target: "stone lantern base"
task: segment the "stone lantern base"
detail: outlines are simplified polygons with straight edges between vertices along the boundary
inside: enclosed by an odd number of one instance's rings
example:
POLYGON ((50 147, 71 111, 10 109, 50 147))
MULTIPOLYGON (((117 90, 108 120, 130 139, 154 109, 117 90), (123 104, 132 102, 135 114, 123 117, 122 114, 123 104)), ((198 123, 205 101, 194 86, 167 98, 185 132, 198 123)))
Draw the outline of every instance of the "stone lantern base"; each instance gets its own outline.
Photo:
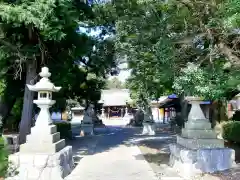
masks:
POLYGON ((87 135, 93 135, 94 133, 93 128, 94 130, 94 126, 95 125, 91 124, 82 123, 81 126, 81 130, 80 134, 83 134, 84 136, 87 135))
POLYGON ((6 179, 8 180, 51 180, 55 179, 62 180, 68 175, 70 174, 74 166, 74 163, 72 157, 72 146, 68 146, 56 153, 41 153, 27 154, 23 154, 20 152, 9 156, 9 161, 13 163, 19 173, 16 177, 10 177, 6 179))
POLYGON ((155 135, 155 124, 152 122, 143 122, 143 128, 142 135, 155 135))
POLYGON ((227 170, 233 168, 233 167, 236 163, 235 162, 235 151, 231 149, 227 148, 216 148, 198 149, 194 150, 187 148, 184 147, 178 144, 171 144, 170 147, 170 153, 171 151, 170 160, 170 166, 175 170, 183 177, 189 179, 193 177, 197 174, 206 173, 213 173, 215 172, 227 170))
POLYGON ((72 146, 65 146, 65 140, 61 140, 59 132, 58 133, 55 125, 51 125, 40 128, 36 126, 31 129, 31 134, 27 136, 27 142, 21 145, 19 152, 9 156, 9 161, 15 166, 19 173, 17 177, 12 178, 8 178, 8 180, 51 180, 55 179, 62 180, 69 174, 70 174, 74 166, 72 151, 72 146))
POLYGON ((211 173, 226 170, 232 168, 235 164, 235 151, 232 149, 224 148, 224 141, 221 139, 217 139, 217 135, 211 127, 211 124, 208 119, 206 119, 200 107, 201 98, 189 97, 188 99, 192 105, 192 107, 189 113, 188 120, 185 124, 181 134, 177 136, 177 144, 170 144, 170 154, 171 152, 170 161, 170 165, 176 170, 184 177, 188 179, 198 174, 205 173, 211 173))

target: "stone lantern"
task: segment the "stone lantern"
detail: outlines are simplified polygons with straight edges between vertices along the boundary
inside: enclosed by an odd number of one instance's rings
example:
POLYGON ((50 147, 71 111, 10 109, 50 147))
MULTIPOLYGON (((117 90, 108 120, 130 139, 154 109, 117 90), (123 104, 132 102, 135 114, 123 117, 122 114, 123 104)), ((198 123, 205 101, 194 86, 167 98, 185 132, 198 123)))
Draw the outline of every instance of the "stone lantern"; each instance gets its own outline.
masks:
POLYGON ((21 145, 19 152, 9 156, 9 160, 19 169, 18 179, 31 180, 43 179, 46 180, 51 180, 55 179, 62 180, 72 171, 74 164, 72 154, 72 146, 65 146, 65 140, 60 138, 60 134, 57 130, 56 126, 52 124, 52 121, 49 109, 55 102, 52 98, 52 92, 58 92, 62 87, 55 87, 53 83, 48 79, 51 75, 47 67, 43 67, 41 73, 38 74, 42 77, 40 81, 34 85, 27 85, 29 90, 38 92, 38 99, 33 101, 37 106, 41 109, 36 122, 35 126, 31 128, 31 134, 27 135, 26 139, 26 143, 21 145))
POLYGON ((177 135, 177 144, 170 144, 170 165, 176 170, 183 176, 188 179, 190 179, 197 174, 206 173, 211 173, 219 171, 222 171, 233 168, 235 164, 235 153, 233 149, 225 148, 224 145, 224 141, 221 139, 217 139, 217 134, 212 130, 211 125, 209 121, 204 115, 201 109, 200 104, 203 99, 196 97, 187 97, 186 99, 192 106, 190 112, 188 116, 188 120, 182 130, 181 135, 177 135))
POLYGON ((39 125, 43 126, 47 126, 53 123, 52 122, 52 121, 49 109, 54 103, 55 105, 55 100, 52 100, 52 92, 57 92, 62 88, 60 87, 55 87, 53 83, 49 80, 49 78, 51 75, 48 68, 47 67, 43 67, 41 72, 38 74, 42 77, 40 81, 34 85, 27 85, 27 86, 31 92, 32 91, 38 92, 38 99, 33 101, 41 110, 36 121, 36 126, 40 126, 39 125))

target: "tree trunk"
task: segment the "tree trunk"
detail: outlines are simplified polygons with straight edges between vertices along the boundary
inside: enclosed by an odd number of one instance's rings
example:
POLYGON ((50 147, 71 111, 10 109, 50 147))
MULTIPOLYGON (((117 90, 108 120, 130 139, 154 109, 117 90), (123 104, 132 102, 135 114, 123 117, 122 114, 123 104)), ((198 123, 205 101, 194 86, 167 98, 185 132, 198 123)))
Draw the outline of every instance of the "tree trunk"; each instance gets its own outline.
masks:
POLYGON ((11 99, 10 101, 5 101, 1 100, 0 103, 0 138, 2 135, 3 131, 3 127, 5 123, 7 118, 11 111, 16 101, 16 98, 13 98, 15 99, 11 99))
MULTIPOLYGON (((20 144, 21 144, 25 143, 26 139, 26 136, 31 133, 30 132, 32 122, 33 110, 33 97, 34 93, 28 89, 26 85, 25 84, 24 99, 22 113, 22 115, 20 125, 20 131, 19 138, 20 144)), ((36 70, 35 61, 33 60, 29 61, 28 61, 26 65, 26 84, 29 84, 34 82, 30 82, 36 77, 36 70)))
POLYGON ((188 119, 188 103, 185 99, 186 96, 184 94, 179 97, 181 109, 180 108, 180 112, 177 113, 176 118, 178 120, 177 124, 182 128, 184 125, 184 124, 188 119))
MULTIPOLYGON (((3 95, 0 99, 0 124, 2 123, 3 127, 15 103, 18 98, 22 97, 23 93, 23 87, 24 79, 13 79, 13 77, 12 75, 14 71, 14 69, 9 69, 9 70, 6 75, 6 82, 7 86, 3 93, 3 95), (16 90, 13 89, 18 89, 16 90)), ((2 132, 1 129, 1 124, 0 126, 0 137, 2 132)))

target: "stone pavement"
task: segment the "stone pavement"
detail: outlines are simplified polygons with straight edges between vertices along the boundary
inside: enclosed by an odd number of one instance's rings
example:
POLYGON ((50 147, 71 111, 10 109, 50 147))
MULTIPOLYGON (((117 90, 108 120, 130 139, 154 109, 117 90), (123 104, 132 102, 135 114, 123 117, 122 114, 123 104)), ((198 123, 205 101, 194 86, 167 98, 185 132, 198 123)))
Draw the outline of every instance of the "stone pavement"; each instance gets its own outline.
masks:
POLYGON ((68 180, 82 180, 80 179, 89 180, 124 180, 122 179, 129 180, 157 180, 155 174, 149 165, 145 160, 137 160, 134 156, 142 154, 137 146, 132 146, 128 147, 125 145, 120 145, 114 148, 107 151, 83 158, 78 165, 67 179, 68 180))
POLYGON ((139 180, 159 180, 148 163, 144 158, 141 153, 139 149, 136 145, 127 143, 134 137, 137 129, 117 127, 114 127, 109 127, 109 131, 105 134, 101 134, 90 137, 78 137, 74 140, 68 143, 73 144, 73 152, 75 155, 75 160, 79 161, 72 173, 65 179, 68 180, 78 180, 82 179, 87 180, 120 180, 124 179, 139 180))
MULTIPOLYGON (((169 156, 169 151, 168 144, 175 142, 175 135, 169 132, 168 128, 161 126, 155 136, 140 136, 141 128, 124 128, 121 123, 118 127, 116 122, 110 122, 106 132, 96 132, 96 135, 87 137, 76 137, 76 139, 68 142, 68 144, 73 146, 73 152, 76 166, 72 173, 65 179, 68 180, 121 180, 125 179, 128 180, 193 180, 181 178, 173 169, 168 166, 169 156)), ((239 171, 227 171, 230 173, 225 172, 220 174, 212 174, 214 175, 206 174, 194 178, 194 180, 239 180, 239 171)), ((79 133, 77 124, 73 129, 76 136, 79 133)))

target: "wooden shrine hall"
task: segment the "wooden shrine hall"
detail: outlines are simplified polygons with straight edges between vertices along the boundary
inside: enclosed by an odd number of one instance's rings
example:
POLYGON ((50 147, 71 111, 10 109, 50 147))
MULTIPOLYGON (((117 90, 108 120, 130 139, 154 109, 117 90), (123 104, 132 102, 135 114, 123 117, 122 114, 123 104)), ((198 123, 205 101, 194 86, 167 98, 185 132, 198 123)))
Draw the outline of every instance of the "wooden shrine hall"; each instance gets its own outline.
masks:
POLYGON ((101 98, 99 101, 100 106, 101 104, 102 110, 102 117, 109 118, 119 118, 124 117, 124 116, 127 110, 128 113, 132 113, 132 109, 130 108, 129 103, 132 101, 130 97, 130 93, 128 89, 111 89, 107 90, 102 90, 101 94, 101 98))

